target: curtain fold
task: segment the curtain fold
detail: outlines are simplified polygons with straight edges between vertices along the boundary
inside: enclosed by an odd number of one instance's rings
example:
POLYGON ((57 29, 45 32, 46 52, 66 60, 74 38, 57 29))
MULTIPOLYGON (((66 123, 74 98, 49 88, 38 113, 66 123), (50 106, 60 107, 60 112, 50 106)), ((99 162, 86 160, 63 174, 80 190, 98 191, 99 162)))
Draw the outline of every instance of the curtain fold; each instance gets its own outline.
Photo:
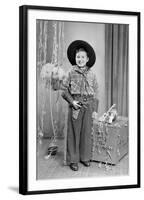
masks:
POLYGON ((129 39, 128 35, 129 33, 129 29, 128 25, 118 24, 106 24, 105 29, 105 63, 106 69, 105 67, 106 87, 106 109, 108 109, 111 105, 115 103, 117 107, 118 113, 120 115, 124 116, 128 116, 128 64, 128 45, 129 39))
POLYGON ((53 129, 55 129, 56 137, 63 137, 64 135, 64 123, 61 119, 65 117, 65 107, 59 91, 52 91, 50 87, 46 87, 46 83, 44 79, 43 81, 40 76, 40 73, 43 66, 48 64, 51 63, 57 64, 58 66, 63 64, 65 47, 64 46, 64 22, 57 21, 37 20, 37 24, 36 29, 37 27, 36 48, 37 46, 36 52, 37 84, 37 128, 38 132, 42 132, 44 135, 44 137, 53 137, 54 133, 53 129), (51 95, 51 100, 50 98, 51 95))

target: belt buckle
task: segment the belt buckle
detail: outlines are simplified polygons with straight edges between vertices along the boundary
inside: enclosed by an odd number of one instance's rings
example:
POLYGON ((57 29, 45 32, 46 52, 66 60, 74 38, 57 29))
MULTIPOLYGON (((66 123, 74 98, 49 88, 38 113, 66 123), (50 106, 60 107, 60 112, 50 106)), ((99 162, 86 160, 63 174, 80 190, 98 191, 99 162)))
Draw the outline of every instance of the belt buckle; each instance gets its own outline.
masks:
POLYGON ((83 97, 83 101, 86 102, 87 100, 87 96, 85 94, 83 97))

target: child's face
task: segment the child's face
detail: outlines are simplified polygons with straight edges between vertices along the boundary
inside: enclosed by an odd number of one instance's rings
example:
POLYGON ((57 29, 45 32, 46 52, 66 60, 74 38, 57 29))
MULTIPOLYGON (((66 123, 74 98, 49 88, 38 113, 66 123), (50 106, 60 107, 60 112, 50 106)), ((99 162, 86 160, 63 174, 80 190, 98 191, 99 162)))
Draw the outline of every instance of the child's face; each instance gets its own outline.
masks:
POLYGON ((81 68, 85 67, 87 62, 88 62, 89 59, 86 52, 84 51, 79 51, 77 52, 75 57, 77 66, 81 68))

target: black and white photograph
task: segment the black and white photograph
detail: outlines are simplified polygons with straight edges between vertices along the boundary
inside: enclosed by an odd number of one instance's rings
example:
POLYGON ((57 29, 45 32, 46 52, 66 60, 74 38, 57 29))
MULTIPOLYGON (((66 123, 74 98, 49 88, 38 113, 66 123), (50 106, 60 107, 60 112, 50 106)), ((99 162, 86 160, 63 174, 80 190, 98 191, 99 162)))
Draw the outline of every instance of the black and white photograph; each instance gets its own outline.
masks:
POLYGON ((37 20, 37 67, 37 160, 37 179, 62 178, 78 177, 109 176, 128 175, 129 167, 128 144, 129 144, 128 123, 128 77, 129 67, 128 56, 129 26, 124 24, 107 24, 57 21, 37 20))
POLYGON ((20 123, 23 134, 20 139, 20 152, 22 156, 20 160, 20 193, 26 194, 35 193, 61 192, 119 188, 139 187, 139 149, 138 145, 139 141, 138 116, 138 100, 139 91, 138 87, 139 65, 139 13, 129 12, 118 12, 62 8, 29 6, 24 6, 20 8, 20 17, 22 24, 20 28, 21 49, 21 65, 22 65, 20 77, 24 79, 21 83, 21 91, 24 95, 22 112, 26 113, 22 116, 20 123))

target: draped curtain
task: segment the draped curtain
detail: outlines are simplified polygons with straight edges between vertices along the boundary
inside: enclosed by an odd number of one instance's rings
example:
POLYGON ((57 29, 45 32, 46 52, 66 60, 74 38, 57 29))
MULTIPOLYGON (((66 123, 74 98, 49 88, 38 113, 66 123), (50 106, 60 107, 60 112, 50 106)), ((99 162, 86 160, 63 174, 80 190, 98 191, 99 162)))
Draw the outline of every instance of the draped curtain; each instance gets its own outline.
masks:
POLYGON ((129 33, 129 29, 128 25, 116 24, 106 24, 105 29, 105 63, 106 69, 105 67, 106 87, 106 107, 107 111, 108 109, 111 105, 115 103, 117 107, 118 113, 120 115, 124 116, 128 116, 128 77, 128 51, 129 39, 128 35, 129 33))
MULTIPOLYGON (((53 21, 41 20, 37 20, 36 31, 36 48, 37 70, 40 72, 43 65, 47 63, 57 63, 58 65, 62 65, 65 54, 64 53, 64 22, 53 21)), ((39 72, 38 75, 40 74, 39 72)))
POLYGON ((36 61, 37 67, 36 65, 37 71, 37 127, 38 133, 41 132, 44 134, 44 137, 51 137, 55 134, 60 137, 63 136, 64 124, 64 122, 59 119, 64 118, 65 114, 63 102, 59 91, 52 91, 50 87, 46 87, 46 82, 40 78, 40 73, 44 65, 46 65, 50 63, 53 63, 58 65, 62 65, 63 63, 65 50, 64 49, 64 22, 54 21, 41 20, 37 20, 36 29, 36 61), (51 95, 51 100, 50 98, 51 95))

